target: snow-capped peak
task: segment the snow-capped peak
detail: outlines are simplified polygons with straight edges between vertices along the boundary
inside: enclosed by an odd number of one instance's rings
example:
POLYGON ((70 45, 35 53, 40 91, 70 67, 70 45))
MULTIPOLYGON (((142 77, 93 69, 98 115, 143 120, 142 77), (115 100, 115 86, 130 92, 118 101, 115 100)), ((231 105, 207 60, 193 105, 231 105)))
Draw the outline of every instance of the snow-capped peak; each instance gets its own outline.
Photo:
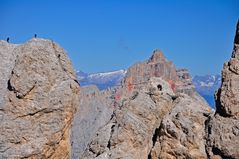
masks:
POLYGON ((127 71, 122 69, 120 70, 108 72, 103 72, 99 73, 91 74, 87 77, 92 78, 103 78, 108 77, 115 76, 119 75, 117 76, 125 76, 125 75, 127 71))
POLYGON ((220 85, 221 78, 220 75, 206 75, 204 76, 196 76, 193 78, 193 82, 196 87, 212 87, 220 85))
POLYGON ((80 73, 77 73, 79 82, 80 82, 81 86, 94 85, 95 85, 100 89, 105 89, 111 87, 115 87, 113 86, 118 85, 125 76, 127 72, 126 70, 122 69, 121 70, 106 72, 95 73, 89 74, 84 73, 80 71, 77 71, 80 73))

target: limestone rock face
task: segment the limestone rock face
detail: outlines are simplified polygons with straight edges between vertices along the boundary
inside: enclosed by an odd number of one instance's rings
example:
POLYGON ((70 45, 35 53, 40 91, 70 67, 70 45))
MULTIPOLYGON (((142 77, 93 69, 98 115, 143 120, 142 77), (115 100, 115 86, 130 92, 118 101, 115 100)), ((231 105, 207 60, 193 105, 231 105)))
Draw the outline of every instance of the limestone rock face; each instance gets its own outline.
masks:
POLYGON ((8 83, 9 77, 14 66, 15 60, 17 55, 12 53, 13 51, 17 46, 17 45, 12 44, 8 43, 5 41, 0 41, 0 61, 1 59, 0 66, 0 78, 1 76, 0 85, 0 107, 1 109, 4 105, 3 100, 5 94, 7 93, 8 89, 8 83))
POLYGON ((205 150, 205 146, 206 142, 205 137, 206 136, 205 131, 204 123, 207 119, 210 113, 210 109, 206 106, 199 103, 195 100, 189 96, 185 94, 181 94, 173 103, 173 107, 169 114, 166 115, 163 119, 160 126, 157 130, 154 140, 153 147, 150 154, 151 159, 169 159, 184 158, 197 159, 208 158, 205 150))
POLYGON ((172 85, 175 85, 175 83, 178 79, 178 78, 175 65, 170 61, 168 61, 160 50, 155 50, 149 60, 142 62, 137 63, 130 67, 127 72, 125 79, 125 83, 129 84, 136 83, 143 83, 147 81, 152 77, 159 77, 166 81, 171 82, 172 85))
POLYGON ((239 36, 239 24, 238 22, 236 34, 234 42, 234 47, 232 55, 230 61, 225 63, 222 72, 222 85, 217 94, 217 102, 218 100, 217 107, 217 112, 223 116, 234 116, 238 114, 239 114, 239 84, 238 86, 239 78, 239 40, 238 42, 239 36))
POLYGON ((110 121, 114 109, 112 95, 113 94, 112 90, 99 91, 97 87, 95 86, 89 86, 87 87, 83 87, 81 88, 80 97, 81 100, 76 112, 73 123, 71 140, 72 146, 72 151, 71 155, 72 159, 77 159, 81 158, 82 155, 87 146, 91 141, 91 140, 99 129, 105 125, 106 123, 110 121))
POLYGON ((73 140, 76 145, 80 144, 82 146, 75 146, 73 153, 73 159, 108 159, 123 158, 128 159, 175 158, 179 157, 184 158, 207 158, 205 147, 205 122, 210 113, 210 108, 200 96, 195 91, 191 77, 186 69, 176 70, 175 66, 165 58, 161 51, 156 50, 149 60, 134 65, 130 67, 124 80, 121 86, 114 89, 105 96, 104 92, 100 92, 96 89, 91 87, 81 91, 82 95, 82 102, 79 111, 86 110, 76 114, 74 125, 79 125, 72 128, 73 132, 78 140, 73 140), (84 131, 81 127, 87 128, 84 131))
MULTIPOLYGON (((192 79, 187 69, 179 69, 177 70, 174 64, 165 57, 161 51, 157 49, 157 50, 154 51, 152 56, 146 61, 137 63, 130 67, 127 72, 126 76, 123 82, 126 85, 132 85, 133 88, 135 84, 143 84, 147 81, 152 77, 159 77, 168 82, 170 86, 174 92, 178 92, 185 93, 191 96, 198 96, 195 90, 195 87, 192 82, 192 79)), ((199 99, 202 100, 204 99, 199 99)))
POLYGON ((141 159, 176 158, 208 158, 205 149, 206 139, 205 126, 204 124, 210 114, 210 108, 206 105, 202 104, 195 99, 184 93, 174 93, 168 82, 158 77, 152 77, 146 84, 136 87, 132 91, 124 90, 128 88, 126 87, 117 88, 113 94, 115 98, 114 102, 114 110, 109 121, 104 120, 104 126, 98 126, 98 130, 94 132, 85 149, 77 158, 86 159, 113 159, 117 158, 134 159, 143 158, 141 159))
POLYGON ((211 118, 210 118, 208 123, 206 126, 208 130, 207 134, 208 134, 207 150, 208 152, 209 157, 213 159, 225 159, 223 158, 235 159, 239 158, 239 152, 238 148, 239 140, 239 129, 238 118, 232 118, 220 116, 219 114, 214 114, 216 115, 211 118))
POLYGON ((33 39, 22 45, 14 45, 1 41, 0 44, 0 72, 1 76, 0 83, 0 133, 0 158, 6 158, 10 159, 21 158, 69 158, 70 152, 69 131, 77 105, 79 104, 79 85, 76 81, 76 77, 70 62, 63 49, 53 42, 41 39, 33 39))
POLYGON ((208 145, 207 149, 208 153, 211 158, 239 158, 239 151, 238 147, 239 143, 239 21, 238 21, 236 34, 234 42, 234 46, 232 56, 229 62, 225 62, 222 72, 222 83, 221 87, 216 94, 216 114, 210 118, 207 125, 208 131, 208 145))
POLYGON ((136 89, 123 95, 115 104, 116 108, 112 116, 111 120, 102 127, 97 131, 81 157, 79 157, 83 159, 102 158, 125 158, 132 159, 147 158, 153 144, 152 138, 156 128, 160 125, 161 120, 164 115, 168 113, 172 106, 173 98, 174 94, 168 83, 163 80, 159 78, 152 78, 146 85, 141 87, 141 89, 136 89), (162 86, 162 90, 157 88, 158 84, 162 86))
POLYGON ((180 92, 185 93, 191 96, 191 94, 192 96, 195 92, 196 94, 195 87, 192 82, 192 78, 187 69, 179 69, 175 72, 177 72, 177 74, 179 81, 177 81, 178 85, 177 87, 177 91, 180 92))

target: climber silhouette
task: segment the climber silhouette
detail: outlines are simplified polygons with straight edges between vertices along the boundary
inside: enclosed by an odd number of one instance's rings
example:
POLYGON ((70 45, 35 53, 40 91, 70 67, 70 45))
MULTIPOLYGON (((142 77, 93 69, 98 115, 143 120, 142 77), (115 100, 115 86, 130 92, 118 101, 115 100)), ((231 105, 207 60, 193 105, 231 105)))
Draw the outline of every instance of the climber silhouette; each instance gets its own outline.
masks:
POLYGON ((37 34, 34 34, 34 38, 37 38, 37 34))
POLYGON ((8 44, 10 39, 8 36, 7 39, 8 44))

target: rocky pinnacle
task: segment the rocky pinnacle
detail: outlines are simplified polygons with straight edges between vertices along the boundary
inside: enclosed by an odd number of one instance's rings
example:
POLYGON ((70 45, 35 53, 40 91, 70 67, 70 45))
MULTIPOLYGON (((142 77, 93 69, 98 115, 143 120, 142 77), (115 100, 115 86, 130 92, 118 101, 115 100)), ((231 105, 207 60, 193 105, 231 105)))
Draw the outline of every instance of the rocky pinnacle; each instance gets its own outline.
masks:
POLYGON ((239 22, 237 25, 235 38, 234 41, 234 46, 232 54, 230 61, 225 63, 223 67, 222 74, 222 83, 221 87, 216 94, 216 111, 215 115, 207 120, 209 121, 206 126, 208 131, 207 150, 209 158, 228 158, 230 159, 239 158, 239 151, 238 147, 239 143, 239 47, 239 22))

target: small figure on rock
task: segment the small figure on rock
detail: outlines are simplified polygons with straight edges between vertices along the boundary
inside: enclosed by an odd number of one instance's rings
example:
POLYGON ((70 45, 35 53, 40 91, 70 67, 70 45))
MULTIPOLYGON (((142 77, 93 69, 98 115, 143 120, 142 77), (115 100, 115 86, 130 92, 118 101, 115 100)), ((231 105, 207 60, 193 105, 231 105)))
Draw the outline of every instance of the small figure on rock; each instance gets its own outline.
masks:
POLYGON ((37 34, 34 34, 34 38, 37 38, 37 34))
POLYGON ((8 36, 7 39, 8 44, 10 39, 8 36))

